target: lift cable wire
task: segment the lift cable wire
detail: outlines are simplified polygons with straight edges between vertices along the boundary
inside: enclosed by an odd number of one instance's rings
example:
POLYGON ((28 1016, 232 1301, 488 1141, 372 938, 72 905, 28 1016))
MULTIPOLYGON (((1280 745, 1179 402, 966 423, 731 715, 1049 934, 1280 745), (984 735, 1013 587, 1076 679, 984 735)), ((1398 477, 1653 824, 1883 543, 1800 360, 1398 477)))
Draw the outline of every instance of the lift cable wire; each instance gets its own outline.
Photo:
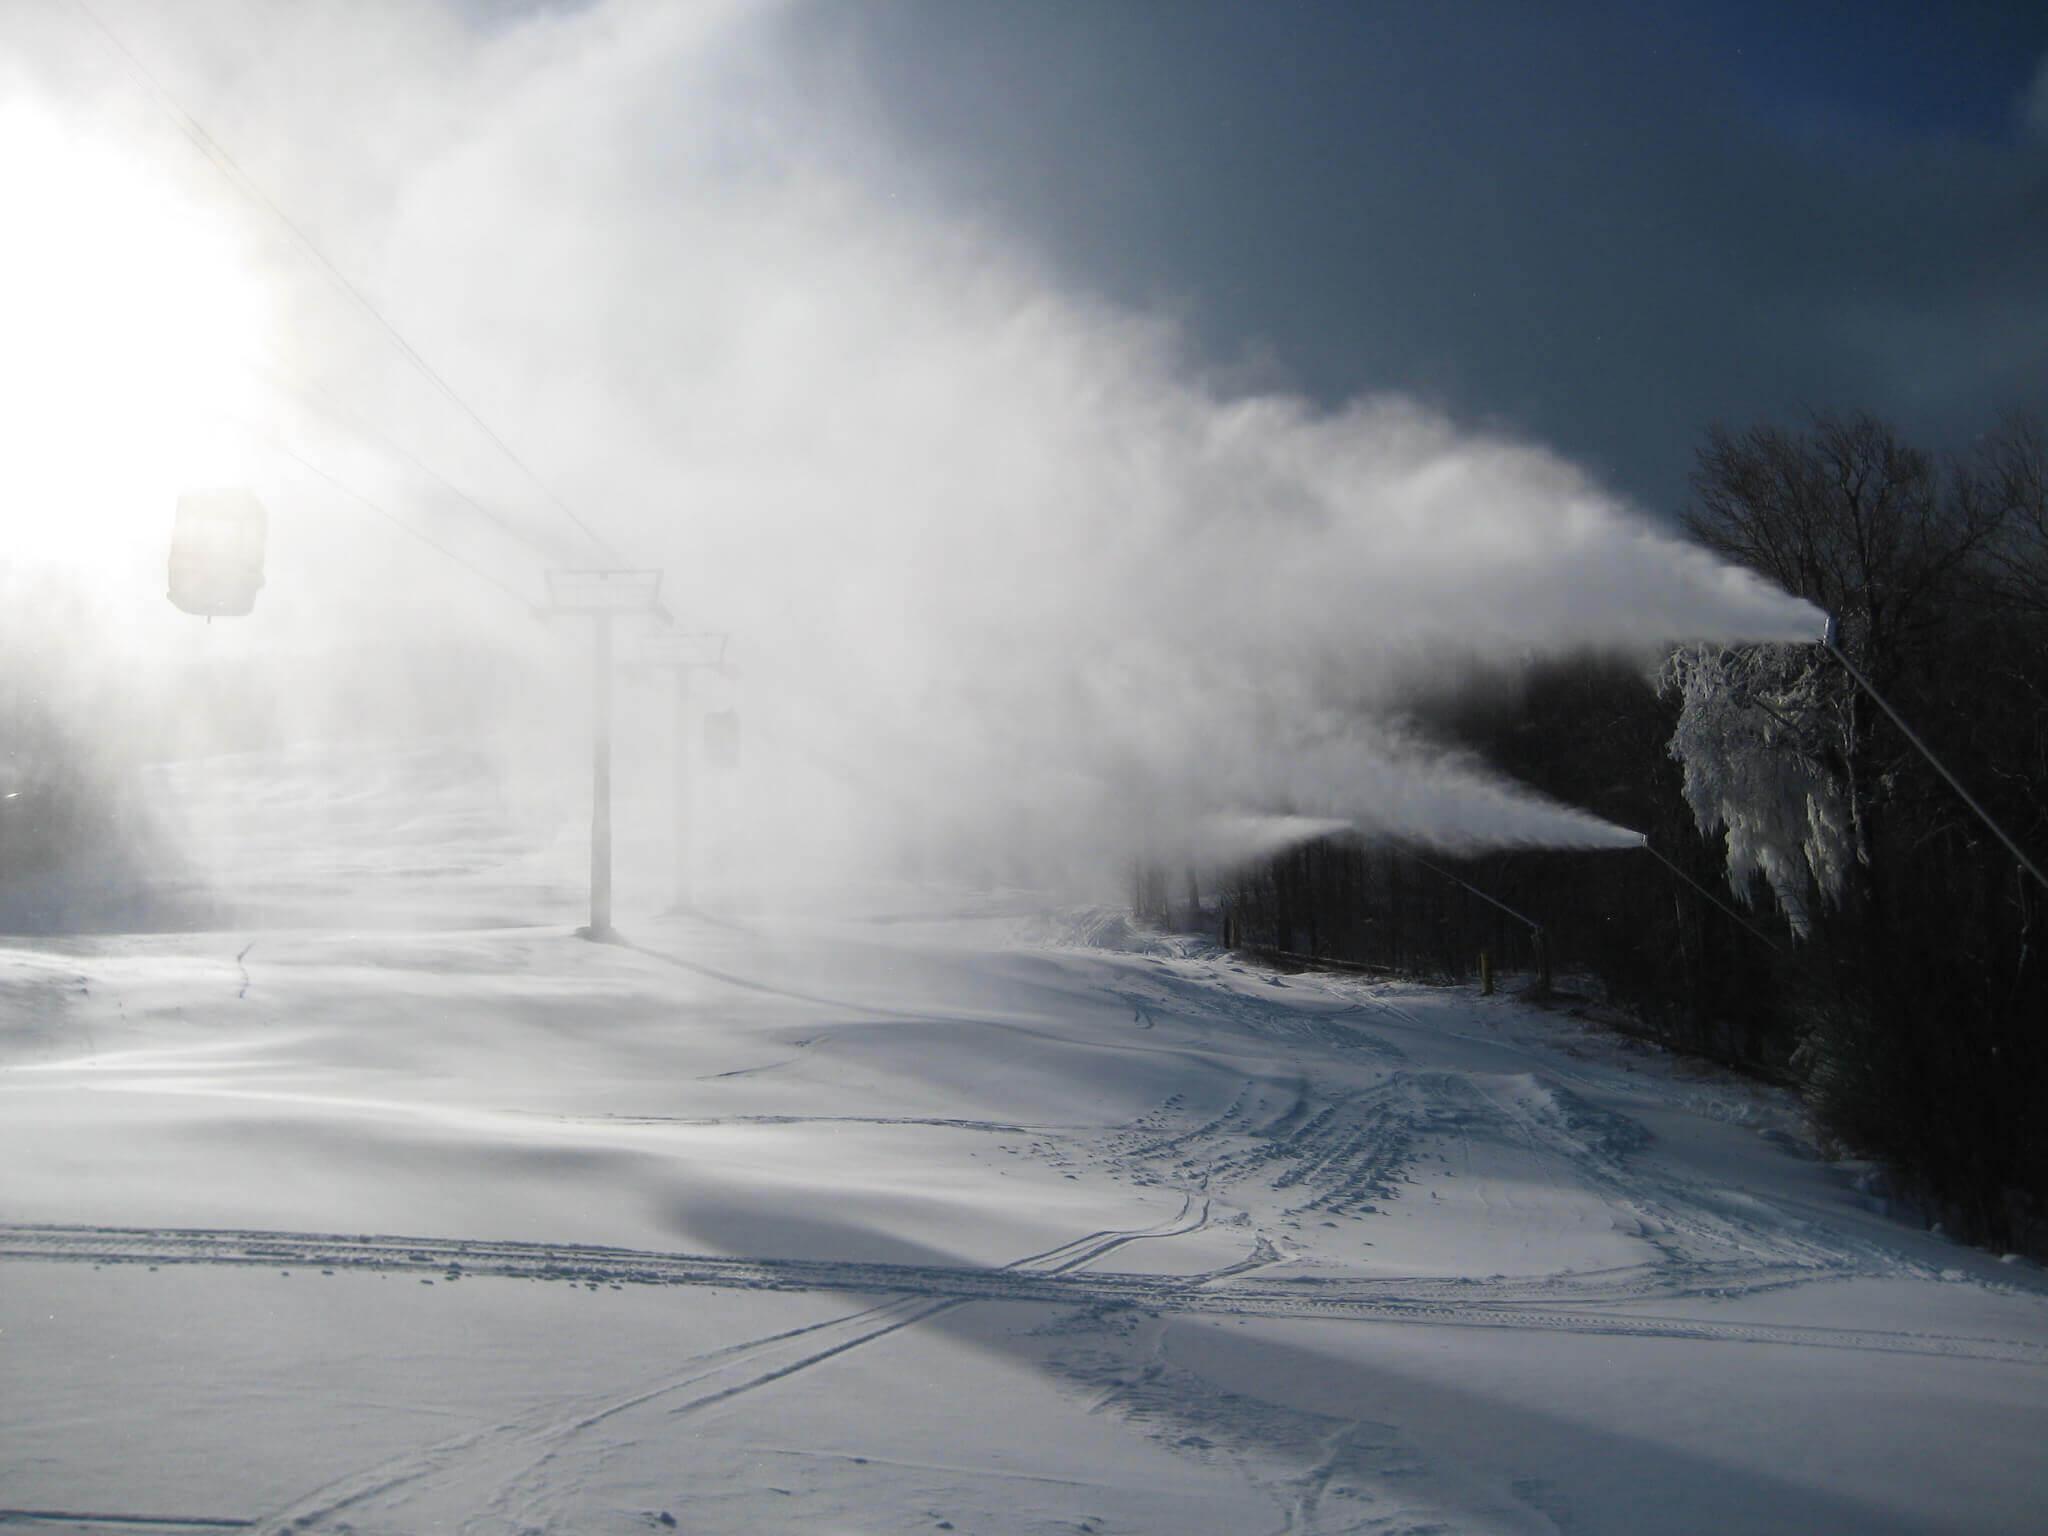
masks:
POLYGON ((502 514, 491 509, 360 416, 335 400, 316 385, 299 381, 270 369, 252 365, 249 370, 271 388, 294 398, 301 406, 323 417, 421 473, 503 532, 508 538, 549 564, 554 558, 534 537, 502 514))
POLYGON ((75 10, 85 17, 121 56, 164 113, 237 191, 269 213, 334 285, 377 325, 395 348, 504 455, 510 463, 610 561, 627 564, 623 555, 550 487, 406 339, 376 305, 335 266, 308 234, 254 181, 196 119, 191 116, 85 0, 69 0, 75 10))
POLYGON ((543 607, 468 559, 414 526, 366 494, 342 481, 266 429, 248 421, 231 417, 235 422, 266 443, 272 450, 295 463, 337 491, 371 511, 497 591, 530 615, 540 612, 543 607))

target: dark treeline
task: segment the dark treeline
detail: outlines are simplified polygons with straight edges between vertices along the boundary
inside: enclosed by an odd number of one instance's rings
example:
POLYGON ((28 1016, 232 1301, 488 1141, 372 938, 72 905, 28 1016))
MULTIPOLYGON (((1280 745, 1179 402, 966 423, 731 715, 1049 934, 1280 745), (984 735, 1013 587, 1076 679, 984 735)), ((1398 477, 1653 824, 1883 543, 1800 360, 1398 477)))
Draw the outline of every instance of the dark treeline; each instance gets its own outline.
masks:
MULTIPOLYGON (((1546 960, 1567 988, 1573 973, 1592 973, 1655 1037, 1680 1049, 1763 1075, 1787 1078, 1795 1046, 1776 976, 1791 948, 1784 927, 1759 913, 1737 918, 1695 892, 1645 851, 1497 852, 1464 858, 1347 837, 1302 844, 1235 876, 1225 896, 1240 943, 1377 966, 1432 979, 1467 980, 1487 951, 1496 970, 1532 984, 1546 960)), ((1473 749, 1524 782, 1638 832, 1730 907, 1717 850, 1701 837, 1680 791, 1680 770, 1667 750, 1679 707, 1658 691, 1651 668, 1601 656, 1542 662, 1523 674, 1422 700, 1413 710, 1437 738, 1473 749)))
MULTIPOLYGON (((1438 738, 1473 750, 1534 788, 1646 834, 1652 846, 1731 907, 1730 865, 1747 901, 1731 916, 1646 852, 1504 853, 1456 860, 1339 837, 1295 848, 1236 874, 1225 898, 1238 942, 1441 977, 1470 977, 1486 949, 1499 969, 1535 973, 1531 928, 1460 887, 1461 880, 1537 923, 1559 977, 1591 972, 1649 1033, 1676 1048, 1801 1087, 1825 1136, 1890 1166, 1900 1184, 1969 1240, 2039 1250, 2048 1244, 2048 971, 2040 955, 2048 893, 1832 655, 1817 645, 1681 650, 1658 662, 1571 657, 1417 698, 1412 713, 1438 738)), ((2048 449, 2034 424, 2009 420, 1967 460, 1937 461, 1866 416, 1708 434, 1686 525, 1699 542, 1823 607, 1838 620, 1837 645, 2038 869, 2048 864, 2048 449)))

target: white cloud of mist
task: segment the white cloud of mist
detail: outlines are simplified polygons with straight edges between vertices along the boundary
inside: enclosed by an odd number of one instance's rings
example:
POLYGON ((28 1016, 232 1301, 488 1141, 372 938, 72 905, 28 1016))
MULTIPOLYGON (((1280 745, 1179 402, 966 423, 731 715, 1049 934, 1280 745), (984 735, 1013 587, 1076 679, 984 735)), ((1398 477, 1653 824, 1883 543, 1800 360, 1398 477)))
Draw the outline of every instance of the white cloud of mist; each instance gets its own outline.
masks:
MULTIPOLYGON (((508 19, 410 4, 198 5, 165 15, 108 1, 104 11, 178 96, 549 483, 633 560, 666 569, 668 602, 685 626, 734 632, 759 828, 780 827, 787 852, 905 840, 1039 879, 1116 867, 1136 852, 1195 850, 1218 814, 1319 817, 1444 845, 1618 845, 1617 831, 1372 722, 1402 675, 1439 653, 1484 659, 1678 639, 1812 639, 1816 612, 1669 539, 1543 449, 1462 430, 1409 400, 1368 399, 1328 414, 1289 398, 1236 396, 1190 367, 1168 324, 1064 292, 1004 235, 935 202, 822 59, 786 59, 775 6, 610 3, 508 19)), ((539 596, 541 561, 382 445, 336 423, 337 408, 433 467, 561 561, 598 564, 595 550, 252 211, 186 167, 181 186, 243 241, 243 271, 277 317, 248 451, 279 550, 256 621, 205 643, 264 663, 304 696, 355 668, 370 635, 390 649, 488 645, 534 670, 519 698, 557 726, 575 707, 572 669, 518 607, 276 453, 280 439, 518 592, 539 596)), ((116 101, 134 86, 83 62, 99 42, 44 29, 49 108, 92 131, 147 136, 162 166, 190 150, 116 101)))

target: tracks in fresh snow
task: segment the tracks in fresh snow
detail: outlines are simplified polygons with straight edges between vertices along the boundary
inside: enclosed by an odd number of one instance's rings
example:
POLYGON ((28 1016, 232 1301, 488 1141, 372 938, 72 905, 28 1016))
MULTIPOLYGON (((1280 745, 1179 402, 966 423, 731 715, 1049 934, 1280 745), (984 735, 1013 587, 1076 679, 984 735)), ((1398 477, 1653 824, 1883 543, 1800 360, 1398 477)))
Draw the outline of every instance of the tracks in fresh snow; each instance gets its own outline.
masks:
MULTIPOLYGON (((563 1475, 569 1463, 606 1453, 590 1436, 636 1414, 683 1415, 721 1404, 967 1304, 974 1297, 901 1290, 877 1305, 710 1351, 685 1361, 630 1390, 554 1402, 522 1419, 458 1437, 357 1471, 310 1493, 257 1523, 264 1532, 351 1531, 366 1520, 399 1529, 470 1528, 470 1516, 480 1512, 511 1530, 547 1529, 575 1515, 561 1501, 580 1479, 563 1475)), ((376 1268, 412 1267, 448 1252, 496 1256, 475 1267, 452 1258, 443 1274, 518 1274, 517 1260, 537 1254, 571 1255, 569 1279, 586 1283, 717 1283, 622 1271, 615 1267, 625 1250, 365 1238, 341 1240, 376 1268), (403 1248, 395 1266, 378 1257, 403 1248)), ((996 1273, 1061 1275, 1132 1242, 1185 1235, 1208 1225, 1209 1204, 1189 1199, 1173 1217, 1146 1229, 1099 1231, 1018 1260, 996 1273)), ((330 1252, 333 1239, 295 1234, 178 1234, 161 1236, 260 1238, 264 1248, 306 1242, 308 1251, 330 1252)), ((553 1279, 560 1273, 545 1259, 540 1274, 553 1279)), ((328 1269, 351 1261, 337 1256, 328 1269)))
POLYGON ((1613 1309, 1628 1302, 1744 1292, 1830 1276, 1829 1269, 1794 1266, 1694 1266, 1682 1276, 1632 1269, 1598 1276, 1489 1281, 1271 1278, 1241 1268, 1194 1277, 1093 1271, 1083 1267, 1129 1242, 1191 1233, 1208 1218, 1185 1208, 1181 1217, 1154 1229, 1096 1234, 1003 1269, 680 1254, 575 1245, 257 1231, 0 1225, 0 1258, 85 1263, 407 1271, 453 1278, 491 1276, 561 1281, 591 1286, 662 1285, 812 1292, 848 1291, 957 1304, 975 1300, 1240 1316, 1332 1319, 1821 1347, 2048 1364, 2048 1346, 2032 1342, 1918 1333, 1677 1317, 1613 1309))
POLYGON ((1363 1091, 1316 1090, 1305 1077, 1284 1085, 1247 1079, 1235 1098, 1209 1120, 1181 1129, 1173 1127, 1180 1108, 1178 1099, 1106 1139, 1111 1165, 1151 1182, 1221 1191, 1251 1179, 1265 1179, 1275 1191, 1296 1190, 1297 1210, 1342 1215, 1373 1212, 1375 1202, 1392 1197, 1424 1116, 1409 1103, 1404 1081, 1394 1077, 1363 1091))
POLYGON ((1096 1137, 1097 1166, 1143 1184, 1242 1200, 1254 1216, 1372 1217, 1422 1183, 1430 1159, 1483 1144, 1532 1165, 1558 1188, 1577 1191, 1610 1211, 1615 1229, 1662 1257, 1660 1295, 1685 1294, 1700 1274, 1713 1275, 1720 1290, 1754 1291, 1826 1276, 1935 1276, 1888 1244, 1800 1216, 1647 1153, 1652 1138, 1640 1123, 1599 1103, 1606 1086, 1514 1041, 1457 1035, 1371 989, 1329 989, 1324 999, 1351 1002, 1345 1009, 1248 998, 1208 976, 1180 975, 1159 961, 1112 967, 1104 989, 1125 1003, 1265 1038, 1277 1048, 1265 1071, 1244 1078, 1232 1101, 1200 1120, 1177 1094, 1138 1119, 1096 1137), (1359 1021, 1368 1007, 1411 1033, 1448 1035, 1491 1056, 1483 1070, 1428 1069, 1359 1021))

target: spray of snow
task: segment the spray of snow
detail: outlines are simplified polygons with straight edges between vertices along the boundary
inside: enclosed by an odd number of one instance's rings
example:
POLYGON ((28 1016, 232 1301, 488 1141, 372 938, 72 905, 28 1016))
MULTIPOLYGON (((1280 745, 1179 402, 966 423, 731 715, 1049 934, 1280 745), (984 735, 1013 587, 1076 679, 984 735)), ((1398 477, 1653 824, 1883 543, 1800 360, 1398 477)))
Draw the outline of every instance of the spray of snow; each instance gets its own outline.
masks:
MULTIPOLYGON (((33 83, 48 115, 149 158, 241 243, 241 281, 261 290, 274 320, 238 470, 272 509, 273 572, 256 617, 200 633, 134 582, 138 652, 237 668, 305 718, 371 720, 380 677, 406 723, 495 701, 563 760, 581 704, 573 652, 490 583, 539 599, 541 563, 661 566, 668 605, 686 627, 733 632, 751 741, 745 780, 717 808, 755 865, 908 847, 1037 879, 1085 876, 1147 851, 1195 849, 1216 815, 1314 818, 1454 848, 1523 843, 1615 847, 1628 836, 1398 734, 1382 722, 1402 676, 1438 657, 1513 659, 1556 648, 1814 637, 1815 610, 1657 531, 1584 474, 1540 447, 1466 429, 1407 399, 1375 395, 1337 409, 1226 388, 1187 356, 1171 324, 1068 291, 1014 235, 945 203, 870 122, 857 85, 793 49, 775 6, 608 3, 519 15, 393 3, 269 8, 215 0, 167 16, 139 3, 104 7, 141 56, 539 474, 522 476, 260 213, 228 192, 106 63, 104 41, 46 19, 28 31, 33 83), (432 550, 307 468, 310 461, 441 547, 432 550), (557 495, 603 536, 602 550, 562 514, 557 495), (477 665, 406 665, 455 653, 477 665)), ((665 751, 666 696, 628 682, 621 764, 665 751)), ((154 571, 174 486, 166 464, 162 518, 127 541, 154 571)))

